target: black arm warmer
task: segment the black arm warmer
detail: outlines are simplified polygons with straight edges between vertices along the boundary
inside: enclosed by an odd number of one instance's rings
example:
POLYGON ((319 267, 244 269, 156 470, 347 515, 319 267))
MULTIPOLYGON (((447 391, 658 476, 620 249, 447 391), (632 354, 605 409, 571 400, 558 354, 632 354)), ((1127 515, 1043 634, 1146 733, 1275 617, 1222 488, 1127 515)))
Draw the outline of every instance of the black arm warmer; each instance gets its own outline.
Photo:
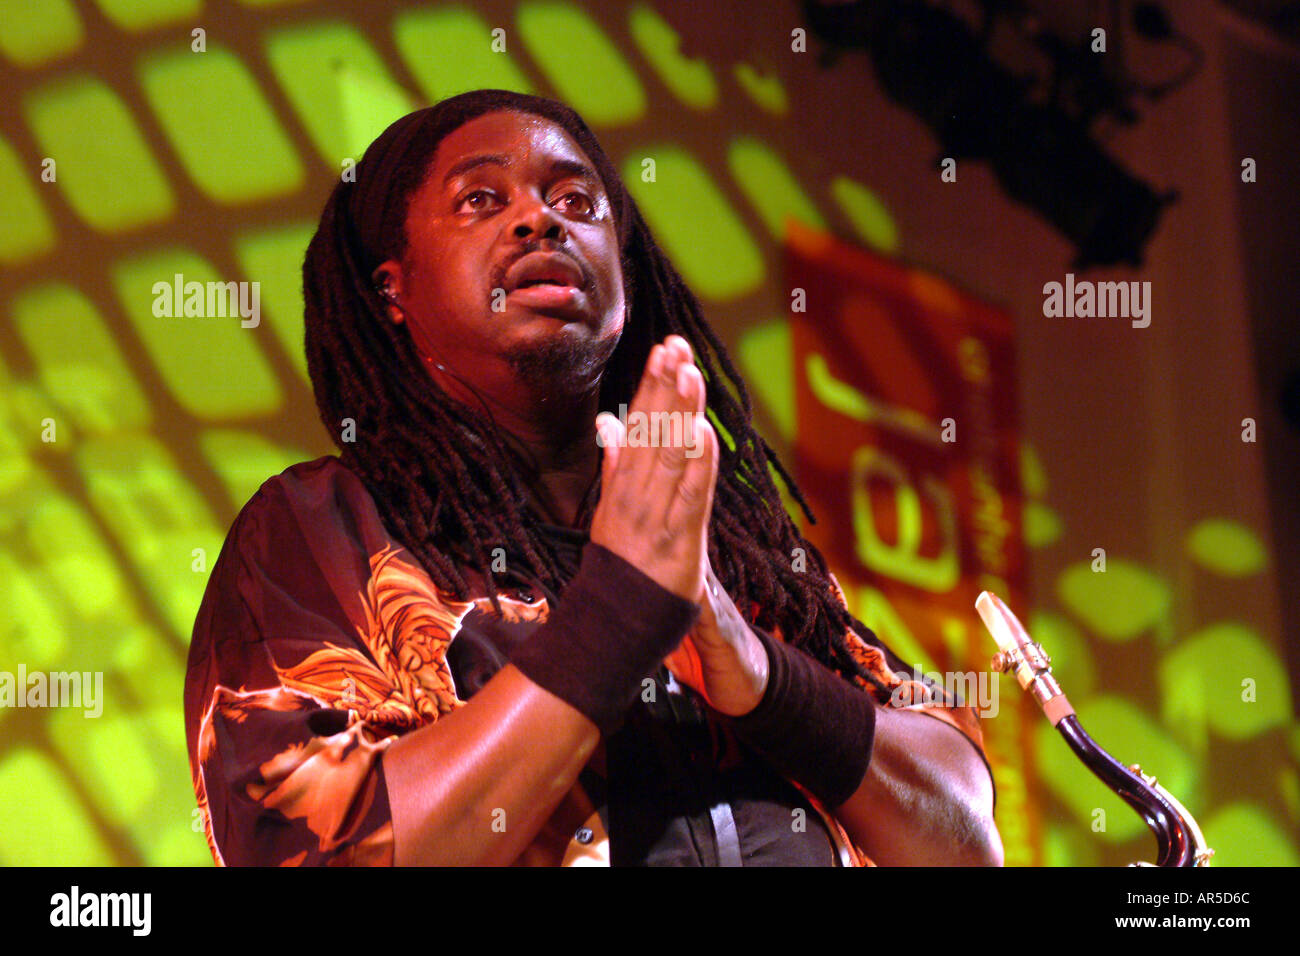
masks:
POLYGON ((753 630, 769 654, 769 678, 763 698, 751 713, 729 720, 739 738, 766 759, 776 769, 797 782, 833 810, 848 800, 861 784, 869 764, 875 728, 876 703, 866 692, 854 687, 802 651, 775 639, 756 626, 753 630))
POLYGON ((615 731, 640 690, 643 678, 652 675, 692 628, 701 610, 698 605, 667 590, 625 560, 595 542, 585 543, 579 567, 548 617, 511 656, 511 663, 537 684, 589 717, 606 736, 615 731))

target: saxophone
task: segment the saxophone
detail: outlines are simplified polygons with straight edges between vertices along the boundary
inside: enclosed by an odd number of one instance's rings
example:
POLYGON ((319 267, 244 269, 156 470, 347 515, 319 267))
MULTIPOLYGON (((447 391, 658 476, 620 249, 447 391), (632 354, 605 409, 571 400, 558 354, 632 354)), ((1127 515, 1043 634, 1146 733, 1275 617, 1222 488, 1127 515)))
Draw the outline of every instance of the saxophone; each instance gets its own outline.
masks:
POLYGON ((995 673, 1014 673, 1021 687, 1031 693, 1049 720, 1088 768, 1143 818, 1157 840, 1158 854, 1156 864, 1140 862, 1129 865, 1173 867, 1207 866, 1214 851, 1208 847, 1194 817, 1151 775, 1144 773, 1138 765, 1124 766, 1101 747, 1084 731, 1071 705, 1052 674, 1050 657, 1028 634, 1020 622, 996 595, 984 590, 976 601, 976 609, 999 648, 990 665, 995 673))

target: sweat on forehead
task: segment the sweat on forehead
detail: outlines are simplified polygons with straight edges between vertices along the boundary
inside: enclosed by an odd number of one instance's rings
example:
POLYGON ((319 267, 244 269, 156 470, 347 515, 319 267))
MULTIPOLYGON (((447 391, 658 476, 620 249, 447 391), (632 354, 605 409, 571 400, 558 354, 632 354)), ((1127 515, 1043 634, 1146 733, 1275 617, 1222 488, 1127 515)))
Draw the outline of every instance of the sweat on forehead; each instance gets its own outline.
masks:
MULTIPOLYGON (((582 179, 593 189, 603 189, 603 180, 567 133, 545 118, 518 112, 499 111, 485 114, 462 126, 443 139, 429 167, 425 184, 444 189, 455 179, 489 167, 511 169, 521 162, 520 157, 505 152, 475 147, 467 148, 459 137, 468 129, 476 125, 486 124, 507 136, 526 136, 532 130, 538 134, 535 144, 550 154, 549 171, 561 175, 582 179)), ((526 164, 530 157, 524 157, 522 163, 526 164)))
POLYGON ((479 116, 496 111, 517 111, 540 117, 562 127, 590 159, 602 181, 613 211, 617 233, 621 240, 627 236, 626 209, 621 180, 591 131, 577 113, 562 103, 542 97, 505 90, 487 89, 460 94, 398 119, 373 141, 355 170, 356 178, 347 198, 347 208, 362 252, 373 265, 392 255, 403 240, 407 200, 427 174, 441 143, 449 134, 479 116))

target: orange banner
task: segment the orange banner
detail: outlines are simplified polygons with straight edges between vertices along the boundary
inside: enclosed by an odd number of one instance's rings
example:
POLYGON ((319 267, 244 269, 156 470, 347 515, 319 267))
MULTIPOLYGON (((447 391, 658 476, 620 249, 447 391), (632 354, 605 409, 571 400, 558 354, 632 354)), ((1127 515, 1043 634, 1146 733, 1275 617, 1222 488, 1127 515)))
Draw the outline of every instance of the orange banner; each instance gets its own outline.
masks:
POLYGON ((1040 716, 1012 680, 997 681, 987 671, 993 644, 973 610, 979 591, 992 589, 1014 608, 1023 608, 1025 595, 1013 326, 1007 313, 971 297, 938 277, 897 264, 791 221, 787 234, 787 277, 792 293, 792 333, 797 412, 796 475, 818 521, 805 531, 835 572, 855 613, 910 665, 963 690, 962 697, 981 711, 987 751, 998 783, 997 818, 1009 866, 1041 864, 1038 787, 1031 769, 1030 731, 1040 716))

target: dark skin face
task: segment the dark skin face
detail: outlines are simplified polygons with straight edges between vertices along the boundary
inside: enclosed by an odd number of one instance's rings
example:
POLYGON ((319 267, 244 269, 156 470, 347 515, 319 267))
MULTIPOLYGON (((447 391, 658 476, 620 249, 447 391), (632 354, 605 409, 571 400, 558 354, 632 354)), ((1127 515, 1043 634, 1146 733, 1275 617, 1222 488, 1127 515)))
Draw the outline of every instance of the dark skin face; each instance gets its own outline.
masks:
POLYGON ((496 111, 467 122, 441 140, 422 185, 411 195, 406 224, 407 248, 401 260, 384 262, 373 275, 390 288, 390 319, 406 325, 433 381, 453 398, 487 414, 526 449, 538 467, 530 482, 542 513, 554 522, 571 526, 599 470, 600 455, 593 427, 602 372, 621 335, 625 314, 624 285, 613 213, 606 191, 588 156, 561 126, 539 116, 512 111, 496 111), (534 292, 505 292, 509 270, 523 255, 539 252, 560 254, 582 275, 579 291, 552 303, 534 292), (496 156, 494 160, 468 165, 471 159, 496 156))

